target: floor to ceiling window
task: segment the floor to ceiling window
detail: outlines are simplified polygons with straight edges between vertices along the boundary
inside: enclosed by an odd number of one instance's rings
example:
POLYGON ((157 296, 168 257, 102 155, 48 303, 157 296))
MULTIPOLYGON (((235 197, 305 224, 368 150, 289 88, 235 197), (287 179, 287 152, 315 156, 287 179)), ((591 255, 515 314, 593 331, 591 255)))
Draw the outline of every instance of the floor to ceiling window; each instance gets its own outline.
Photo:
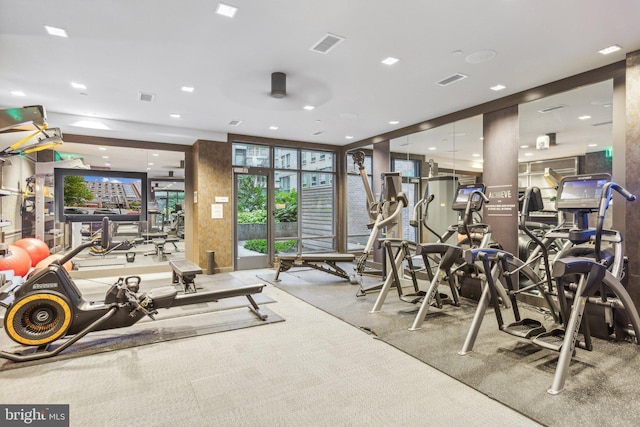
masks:
POLYGON ((336 178, 335 156, 334 152, 285 147, 234 142, 233 149, 234 174, 254 173, 258 169, 268 177, 268 188, 272 189, 267 192, 272 208, 268 208, 263 217, 254 212, 240 212, 244 208, 238 204, 236 208, 237 228, 236 233, 237 253, 244 253, 248 250, 254 250, 259 246, 253 245, 250 249, 243 246, 242 230, 251 228, 248 224, 259 217, 267 221, 266 227, 273 231, 265 241, 264 249, 270 257, 284 253, 315 252, 326 251, 331 252, 336 250, 335 217, 336 192, 335 188, 336 178))

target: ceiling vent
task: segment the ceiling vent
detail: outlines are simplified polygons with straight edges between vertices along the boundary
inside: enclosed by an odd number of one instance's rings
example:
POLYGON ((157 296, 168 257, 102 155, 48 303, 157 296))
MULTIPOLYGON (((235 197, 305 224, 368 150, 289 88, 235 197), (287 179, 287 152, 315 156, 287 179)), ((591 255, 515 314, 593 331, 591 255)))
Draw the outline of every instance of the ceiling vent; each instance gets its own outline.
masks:
POLYGON ((460 73, 456 73, 436 83, 437 84, 444 87, 461 80, 468 78, 468 76, 460 73))
POLYGON ((232 126, 238 126, 243 122, 240 120, 233 120, 228 123, 228 124, 232 126))
POLYGON ((141 92, 140 91, 138 97, 140 101, 151 102, 154 100, 155 96, 154 94, 150 94, 141 92))
POLYGON ((336 46, 346 38, 344 38, 333 34, 327 33, 325 36, 310 48, 312 51, 323 54, 327 54, 330 51, 336 46))
POLYGON ((314 136, 318 136, 324 134, 322 133, 326 133, 323 131, 316 131, 311 134, 314 136))
POLYGON ((557 110, 561 109, 566 108, 566 105, 564 105, 560 104, 555 106, 544 108, 537 111, 540 113, 546 113, 557 110))
POLYGON ((612 124, 612 121, 607 121, 603 122, 592 124, 593 128, 594 127, 602 126, 612 124))

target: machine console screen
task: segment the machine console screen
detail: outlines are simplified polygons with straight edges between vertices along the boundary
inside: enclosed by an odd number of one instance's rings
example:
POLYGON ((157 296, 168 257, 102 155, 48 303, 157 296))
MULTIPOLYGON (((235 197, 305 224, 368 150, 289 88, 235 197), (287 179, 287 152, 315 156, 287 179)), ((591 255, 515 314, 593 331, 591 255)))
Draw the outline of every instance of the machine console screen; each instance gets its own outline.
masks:
POLYGON ((599 209, 600 201, 604 185, 611 180, 609 174, 598 174, 596 175, 589 175, 565 177, 559 186, 556 206, 558 210, 573 211, 595 211, 599 209))

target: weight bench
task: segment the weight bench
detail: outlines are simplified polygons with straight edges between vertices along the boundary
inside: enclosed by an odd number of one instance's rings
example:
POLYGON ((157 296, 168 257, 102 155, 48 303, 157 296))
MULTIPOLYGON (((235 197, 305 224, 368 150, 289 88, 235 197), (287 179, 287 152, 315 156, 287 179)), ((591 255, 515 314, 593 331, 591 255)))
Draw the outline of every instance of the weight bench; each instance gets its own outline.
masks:
POLYGON ((155 247, 155 251, 147 253, 146 255, 154 255, 154 254, 158 256, 160 261, 164 261, 164 255, 172 253, 170 252, 165 252, 165 245, 168 243, 172 243, 177 252, 179 250, 176 244, 179 238, 155 238, 151 241, 155 247))
POLYGON ((193 293, 197 292, 194 280, 197 275, 202 273, 202 269, 196 264, 189 260, 173 260, 168 263, 172 269, 172 283, 179 283, 183 285, 184 291, 186 293, 193 293))
POLYGON ((355 277, 349 274, 343 269, 336 264, 339 262, 345 263, 354 261, 355 257, 353 254, 301 254, 297 255, 280 255, 276 257, 277 269, 276 275, 273 281, 278 281, 280 272, 285 272, 294 267, 308 267, 330 274, 346 279, 352 283, 356 282, 355 277))

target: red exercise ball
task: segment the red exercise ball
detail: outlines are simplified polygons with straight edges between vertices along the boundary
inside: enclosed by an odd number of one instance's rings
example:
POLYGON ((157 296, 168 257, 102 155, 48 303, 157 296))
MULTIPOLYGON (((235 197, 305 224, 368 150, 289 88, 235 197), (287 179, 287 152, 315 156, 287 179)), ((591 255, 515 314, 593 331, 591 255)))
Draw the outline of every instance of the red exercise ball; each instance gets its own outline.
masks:
POLYGON ((27 251, 18 246, 13 245, 9 245, 9 252, 4 256, 0 256, 0 270, 13 270, 15 276, 25 276, 31 267, 31 258, 27 252, 27 251))
POLYGON ((23 248, 29 255, 31 259, 31 266, 34 267, 42 260, 50 255, 50 250, 48 246, 44 241, 34 238, 24 238, 14 242, 14 245, 23 248))
MULTIPOLYGON (((60 260, 63 256, 60 254, 53 254, 55 255, 51 255, 46 258, 42 260, 35 266, 35 270, 48 267, 49 265, 55 261, 60 260)), ((73 265, 72 261, 67 261, 63 266, 63 268, 67 271, 71 271, 73 267, 73 265)))

